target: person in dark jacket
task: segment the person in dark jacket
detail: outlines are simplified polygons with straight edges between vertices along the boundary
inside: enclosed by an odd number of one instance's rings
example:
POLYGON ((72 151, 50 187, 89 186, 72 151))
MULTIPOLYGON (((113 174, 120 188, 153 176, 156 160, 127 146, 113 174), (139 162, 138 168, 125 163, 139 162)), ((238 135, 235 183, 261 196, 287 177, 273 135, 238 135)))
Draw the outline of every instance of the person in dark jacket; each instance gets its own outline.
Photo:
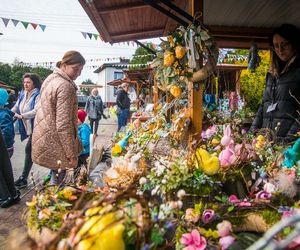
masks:
POLYGON ((0 207, 2 208, 6 208, 11 206, 19 202, 20 200, 20 192, 16 190, 14 183, 14 179, 13 174, 12 167, 10 159, 5 142, 3 137, 3 133, 0 128, 0 160, 1 164, 0 173, 0 207))
POLYGON ((89 96, 87 102, 86 101, 85 111, 87 112, 90 123, 91 130, 93 134, 97 135, 98 125, 99 127, 99 122, 103 116, 104 119, 107 119, 103 112, 103 102, 101 98, 98 94, 98 92, 97 88, 94 88, 91 92, 92 95, 89 96))
POLYGON ((250 129, 254 130, 262 128, 269 128, 276 134, 277 142, 285 143, 293 141, 298 137, 294 136, 300 131, 300 114, 299 116, 300 107, 299 103, 300 99, 300 30, 292 24, 284 24, 274 30, 270 38, 270 44, 272 48, 271 55, 271 65, 266 78, 266 87, 263 95, 263 99, 255 118, 250 129))
POLYGON ((120 88, 119 89, 118 88, 116 101, 117 105, 117 109, 118 127, 118 131, 127 124, 128 120, 130 117, 130 103, 131 101, 128 95, 129 84, 127 83, 122 83, 120 88))
POLYGON ((3 138, 9 154, 10 159, 11 158, 13 154, 13 147, 15 134, 14 130, 13 119, 14 113, 7 108, 5 106, 8 100, 9 95, 5 89, 0 89, 0 126, 2 133, 3 138))

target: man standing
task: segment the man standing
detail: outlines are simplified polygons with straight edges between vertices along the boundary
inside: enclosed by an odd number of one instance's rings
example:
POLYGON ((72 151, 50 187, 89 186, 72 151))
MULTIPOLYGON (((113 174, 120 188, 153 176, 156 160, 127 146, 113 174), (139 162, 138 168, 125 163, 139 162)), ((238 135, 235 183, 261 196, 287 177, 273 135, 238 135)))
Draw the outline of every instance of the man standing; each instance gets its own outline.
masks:
POLYGON ((121 86, 117 92, 117 96, 116 101, 118 109, 117 108, 118 126, 118 130, 119 132, 122 127, 126 126, 127 122, 130 117, 130 99, 128 96, 129 83, 122 83, 121 86))

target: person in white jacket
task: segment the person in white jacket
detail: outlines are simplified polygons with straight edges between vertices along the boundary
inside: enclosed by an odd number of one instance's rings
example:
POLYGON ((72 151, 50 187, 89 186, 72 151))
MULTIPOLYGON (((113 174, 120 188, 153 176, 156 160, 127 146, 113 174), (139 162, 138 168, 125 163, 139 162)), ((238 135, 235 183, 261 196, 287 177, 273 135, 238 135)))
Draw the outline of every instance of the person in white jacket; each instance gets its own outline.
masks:
POLYGON ((41 82, 39 76, 35 74, 30 73, 26 73, 23 77, 23 82, 24 90, 20 94, 17 102, 11 110, 15 113, 14 117, 18 119, 19 130, 20 136, 22 141, 28 138, 27 143, 25 147, 25 158, 23 171, 21 175, 15 183, 15 186, 20 189, 27 186, 27 180, 31 169, 33 164, 31 156, 32 147, 31 144, 34 118, 36 113, 35 107, 37 102, 39 101, 40 95, 41 82))

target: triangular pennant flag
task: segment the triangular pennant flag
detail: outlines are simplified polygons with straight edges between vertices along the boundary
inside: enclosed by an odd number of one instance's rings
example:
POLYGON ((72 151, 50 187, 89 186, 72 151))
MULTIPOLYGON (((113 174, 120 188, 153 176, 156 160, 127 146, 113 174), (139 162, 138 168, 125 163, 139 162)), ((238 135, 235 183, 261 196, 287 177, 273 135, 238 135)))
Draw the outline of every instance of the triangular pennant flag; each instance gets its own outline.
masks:
POLYGON ((46 25, 39 24, 39 25, 43 32, 44 32, 44 31, 46 27, 46 25))
POLYGON ((91 33, 87 33, 88 37, 91 39, 92 39, 92 35, 94 34, 91 33))
POLYGON ((37 28, 37 24, 33 23, 31 23, 31 25, 35 30, 37 28))
POLYGON ((87 33, 85 32, 81 32, 84 38, 86 39, 87 33))
POLYGON ((93 34, 93 35, 96 41, 98 38, 98 34, 93 34))
POLYGON ((23 25, 25 28, 26 30, 28 28, 29 22, 21 21, 23 25))
POLYGON ((10 19, 4 18, 2 18, 3 22, 5 26, 6 28, 8 24, 10 19))
POLYGON ((19 22, 19 20, 13 19, 11 19, 15 27, 16 27, 19 22))

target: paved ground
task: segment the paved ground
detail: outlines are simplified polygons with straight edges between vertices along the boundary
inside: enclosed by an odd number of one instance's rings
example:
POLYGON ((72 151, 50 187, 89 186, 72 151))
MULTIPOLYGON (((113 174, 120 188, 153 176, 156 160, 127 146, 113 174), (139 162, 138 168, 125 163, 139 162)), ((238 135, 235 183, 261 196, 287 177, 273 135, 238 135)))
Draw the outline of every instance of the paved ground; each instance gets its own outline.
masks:
MULTIPOLYGON (((26 233, 26 227, 25 222, 22 218, 26 207, 26 201, 31 200, 31 198, 34 193, 34 187, 31 179, 27 188, 21 190, 22 196, 20 203, 16 205, 6 209, 0 209, 0 250, 5 250, 6 241, 9 234, 14 230, 18 230, 22 233, 26 233)), ((98 131, 98 135, 96 139, 96 145, 109 145, 112 135, 116 130, 117 126, 115 117, 112 117, 106 120, 101 120, 99 126, 98 131)), ((13 170, 15 180, 19 177, 22 172, 24 161, 24 154, 26 141, 21 143, 18 135, 16 135, 15 150, 12 160, 13 170)), ((38 166, 34 164, 32 171, 34 179, 36 183, 40 183, 43 181, 43 177, 50 171, 48 169, 38 166)))

